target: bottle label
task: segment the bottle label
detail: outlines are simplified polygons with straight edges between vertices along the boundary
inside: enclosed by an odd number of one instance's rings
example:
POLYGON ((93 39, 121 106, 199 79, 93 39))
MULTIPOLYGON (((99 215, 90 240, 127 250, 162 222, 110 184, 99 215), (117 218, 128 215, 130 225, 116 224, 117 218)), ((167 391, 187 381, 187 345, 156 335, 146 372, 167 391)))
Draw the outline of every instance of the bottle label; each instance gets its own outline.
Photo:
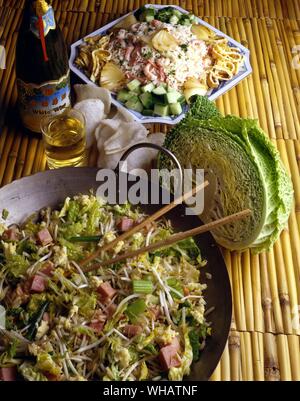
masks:
MULTIPOLYGON (((56 24, 55 19, 54 12, 52 7, 49 7, 48 11, 42 16, 44 27, 44 36, 46 37, 50 30, 55 30, 56 28, 56 24)), ((31 17, 30 28, 30 29, 37 38, 40 39, 39 31, 39 27, 38 16, 35 15, 31 17)))
POLYGON ((26 127, 36 132, 40 132, 40 122, 43 117, 47 115, 57 115, 62 113, 67 108, 71 107, 70 96, 70 71, 68 74, 56 81, 52 81, 44 83, 41 85, 37 85, 25 82, 19 79, 17 81, 18 86, 19 104, 21 117, 25 126, 26 127))

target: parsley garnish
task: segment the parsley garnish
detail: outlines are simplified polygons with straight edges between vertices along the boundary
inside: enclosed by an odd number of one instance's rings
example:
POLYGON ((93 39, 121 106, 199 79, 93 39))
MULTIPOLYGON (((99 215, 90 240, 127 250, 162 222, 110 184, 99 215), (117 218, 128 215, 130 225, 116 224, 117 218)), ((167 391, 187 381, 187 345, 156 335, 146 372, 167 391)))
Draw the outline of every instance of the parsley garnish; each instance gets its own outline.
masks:
POLYGON ((187 44, 184 44, 180 45, 181 49, 185 51, 186 52, 188 48, 188 45, 187 44))

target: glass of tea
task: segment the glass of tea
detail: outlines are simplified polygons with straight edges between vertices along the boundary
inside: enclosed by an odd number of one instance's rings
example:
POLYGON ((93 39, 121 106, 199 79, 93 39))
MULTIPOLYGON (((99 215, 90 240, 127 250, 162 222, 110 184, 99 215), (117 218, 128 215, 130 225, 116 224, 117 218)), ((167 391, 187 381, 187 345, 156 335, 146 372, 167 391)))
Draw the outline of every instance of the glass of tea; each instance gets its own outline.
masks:
POLYGON ((46 116, 41 122, 41 128, 43 136, 44 144, 48 165, 50 169, 54 169, 64 167, 73 167, 84 166, 86 163, 86 124, 84 115, 79 110, 69 109, 62 114, 55 116, 46 116))

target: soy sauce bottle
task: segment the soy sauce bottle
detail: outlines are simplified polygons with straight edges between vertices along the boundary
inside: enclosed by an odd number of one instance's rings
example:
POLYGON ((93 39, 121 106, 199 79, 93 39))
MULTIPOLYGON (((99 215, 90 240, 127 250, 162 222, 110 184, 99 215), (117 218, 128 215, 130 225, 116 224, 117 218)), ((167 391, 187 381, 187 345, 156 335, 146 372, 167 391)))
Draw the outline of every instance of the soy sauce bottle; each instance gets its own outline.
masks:
POLYGON ((18 101, 20 113, 23 124, 26 128, 34 132, 40 132, 40 122, 43 117, 47 115, 57 115, 62 113, 65 109, 70 107, 70 73, 67 50, 62 33, 55 20, 53 8, 45 0, 26 0, 24 13, 22 22, 18 37, 16 51, 16 69, 18 93, 18 101))

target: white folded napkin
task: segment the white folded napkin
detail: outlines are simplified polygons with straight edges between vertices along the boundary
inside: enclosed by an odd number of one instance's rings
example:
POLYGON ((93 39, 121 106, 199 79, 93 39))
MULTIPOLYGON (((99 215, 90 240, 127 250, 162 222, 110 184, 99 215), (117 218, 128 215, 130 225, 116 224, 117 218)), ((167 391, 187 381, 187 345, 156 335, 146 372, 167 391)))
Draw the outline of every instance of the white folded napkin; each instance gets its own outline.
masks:
MULTIPOLYGON (((161 133, 153 134, 149 135, 149 131, 141 124, 135 121, 132 115, 124 107, 111 107, 111 96, 109 91, 103 88, 90 85, 74 85, 78 103, 73 107, 79 110, 85 115, 87 127, 87 144, 89 148, 96 139, 99 154, 98 161, 98 167, 101 168, 115 169, 126 150, 137 143, 146 142, 154 143, 162 145, 164 141, 165 135, 161 133)), ((151 167, 158 152, 155 150, 145 148, 137 150, 130 155, 127 160, 127 171, 137 168, 142 168, 147 170, 151 167)))

